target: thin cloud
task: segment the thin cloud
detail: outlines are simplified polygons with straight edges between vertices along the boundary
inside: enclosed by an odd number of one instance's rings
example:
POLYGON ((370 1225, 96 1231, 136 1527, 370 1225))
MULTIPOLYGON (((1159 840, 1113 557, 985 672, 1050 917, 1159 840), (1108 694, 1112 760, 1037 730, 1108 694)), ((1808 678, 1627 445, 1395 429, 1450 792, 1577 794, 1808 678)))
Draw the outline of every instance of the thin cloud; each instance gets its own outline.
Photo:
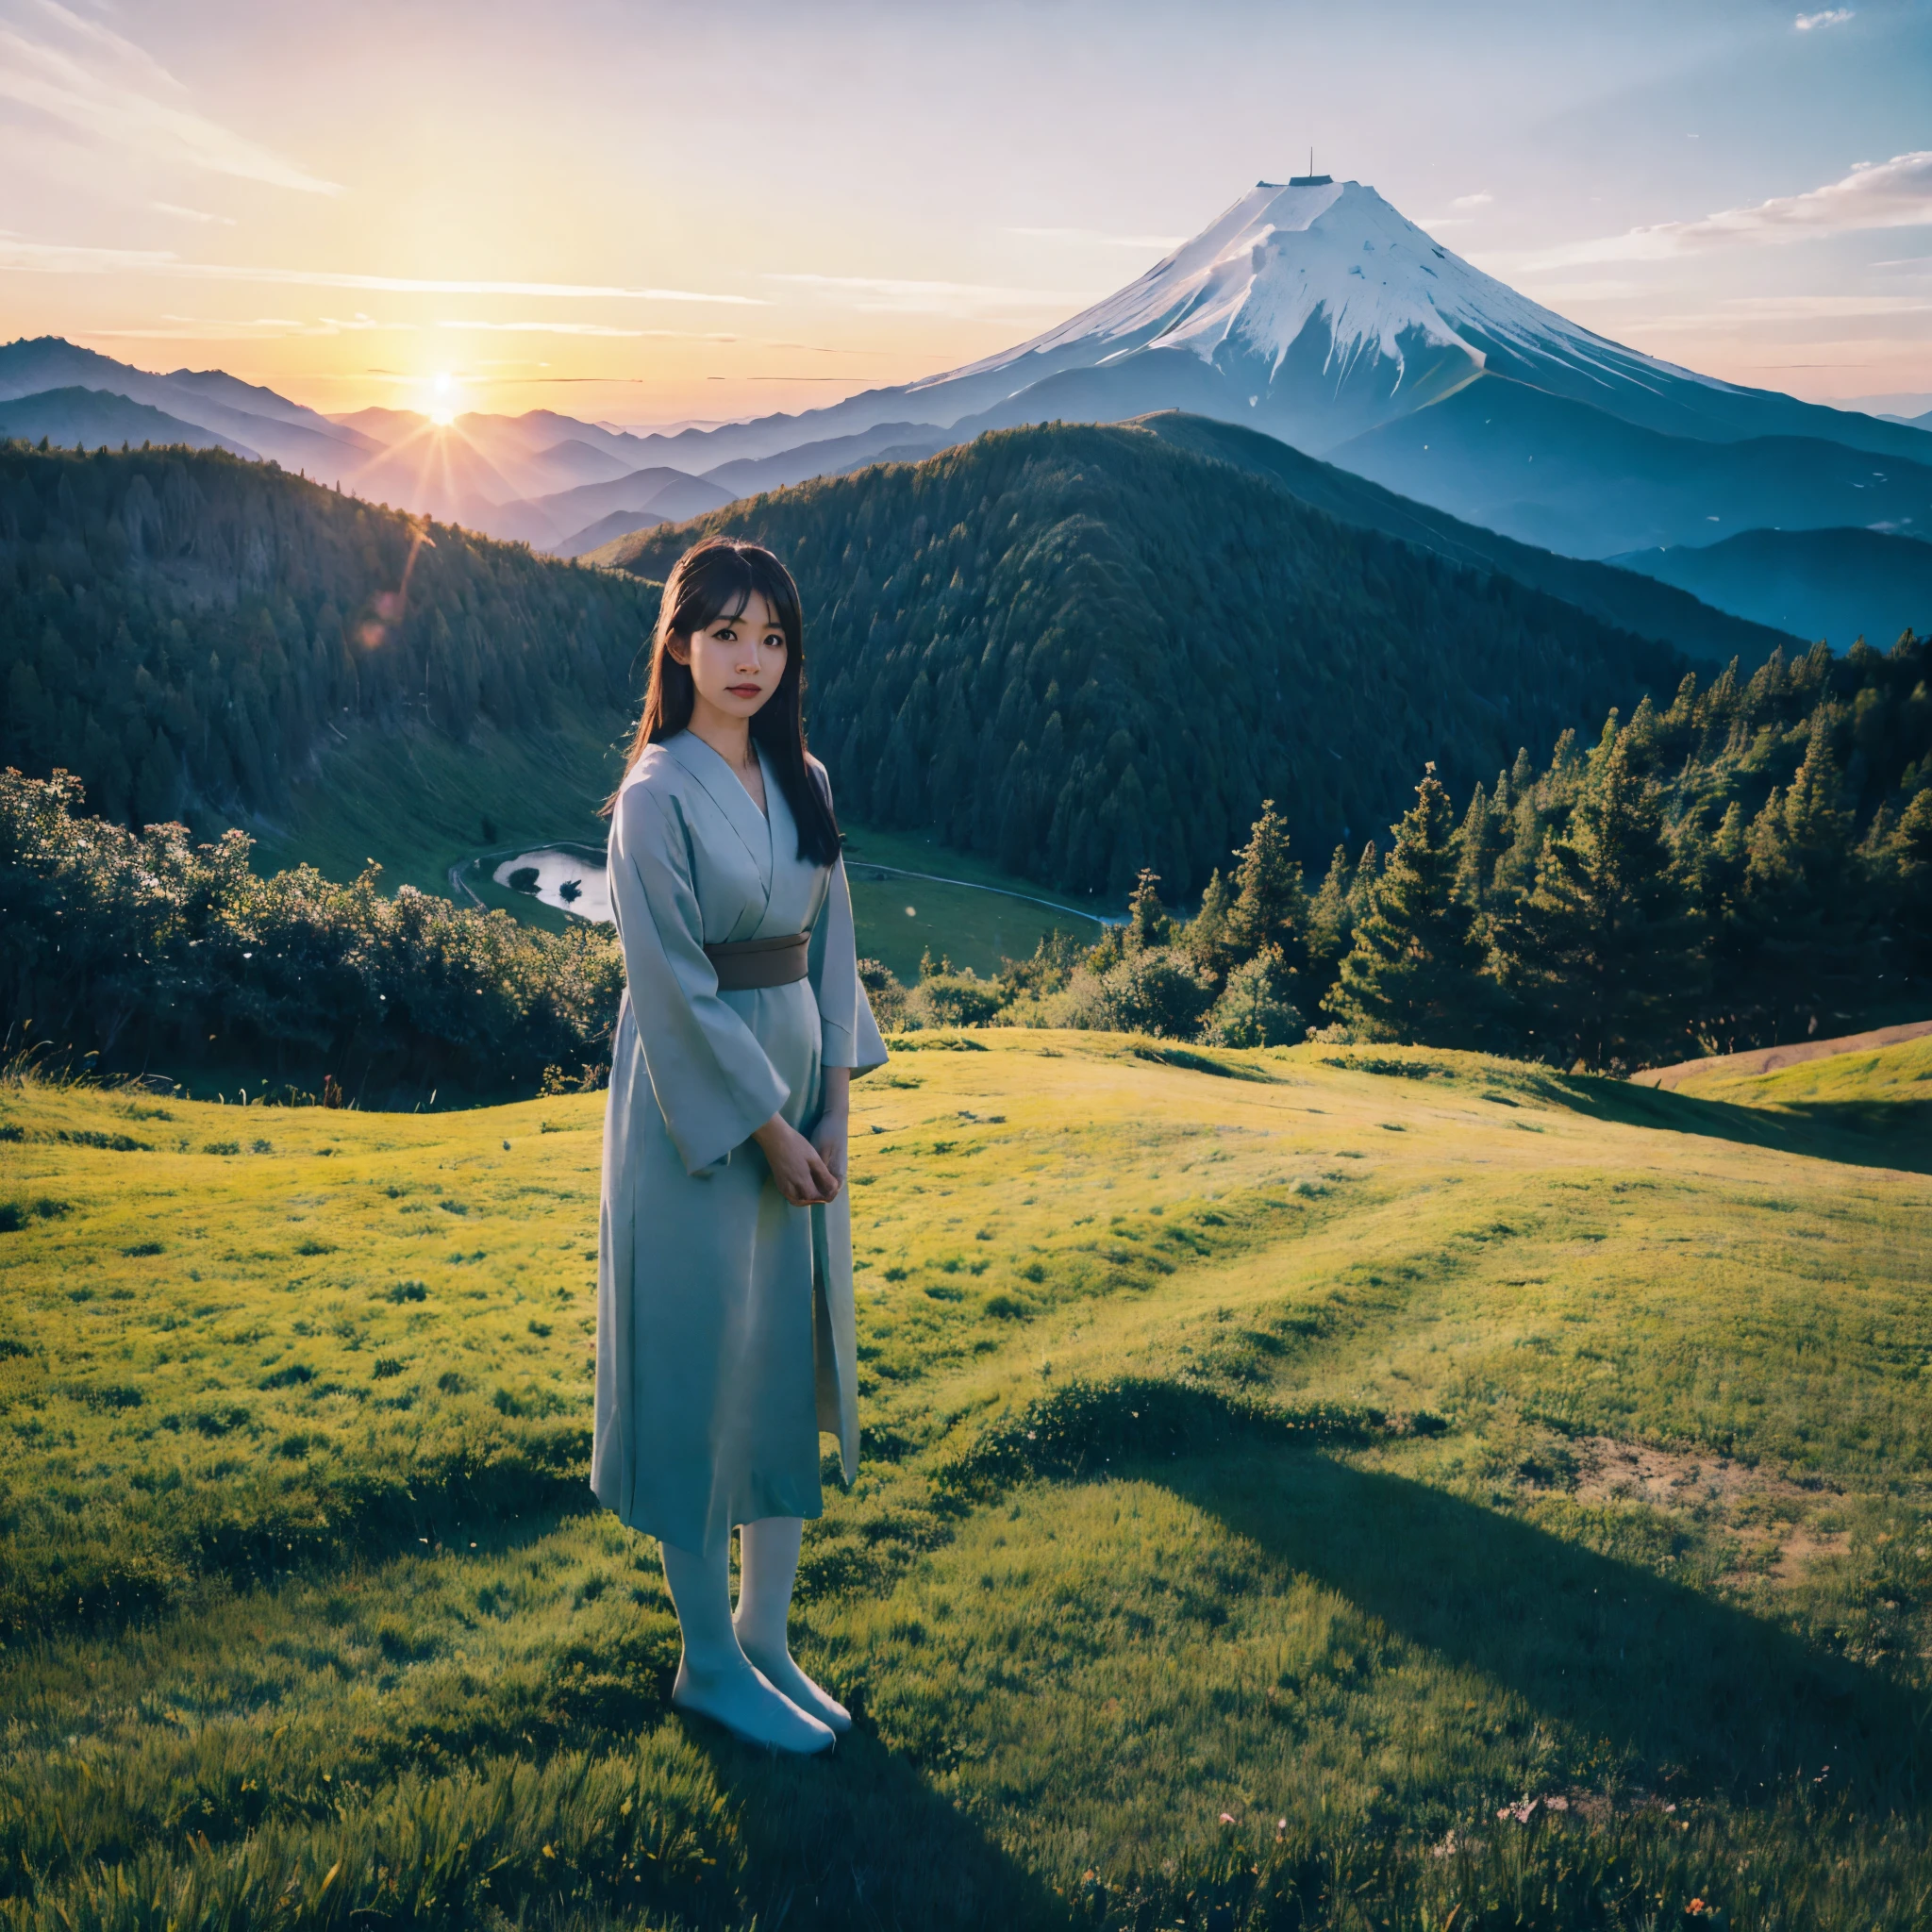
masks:
POLYGON ((7 231, 0 231, 0 271, 56 274, 96 274, 128 272, 170 273, 181 266, 171 251, 107 248, 80 244, 48 243, 27 241, 7 231))
POLYGON ((138 165, 185 167, 308 193, 335 196, 343 189, 195 110, 176 79, 136 44, 96 22, 87 21, 55 0, 34 0, 30 14, 43 30, 37 34, 16 8, 13 24, 0 24, 0 98, 45 115, 94 144, 124 153, 138 165))
POLYGON ((163 201, 157 200, 149 204, 154 209, 171 216, 202 225, 237 225, 233 218, 163 201))
POLYGON ((448 330, 472 330, 514 333, 537 333, 606 338, 689 340, 730 343, 741 340, 734 334, 664 329, 627 328, 591 322, 499 321, 450 319, 438 321, 437 327, 448 330))
POLYGON ((1523 291, 1535 300, 1544 304, 1633 299, 1648 295, 1654 291, 1642 285, 1624 280, 1600 279, 1541 285, 1523 291))
POLYGON ((766 272, 764 279, 856 297, 852 306, 863 312, 925 313, 983 315, 988 308, 1017 308, 1024 309, 1062 308, 1092 301, 1093 291, 1072 292, 1020 289, 959 282, 797 273, 766 272))
POLYGON ((1823 10, 1807 14, 1801 13, 1794 17, 1794 29, 1802 33, 1843 24, 1855 17, 1855 8, 1840 8, 1823 10))
POLYGON ((1656 316, 1622 324, 1625 332, 1729 331, 1753 323, 1820 320, 1840 321, 1932 314, 1932 298, 1875 295, 1782 295, 1736 298, 1714 309, 1656 316))
POLYGON ((1453 198, 1450 205, 1454 208, 1467 209, 1485 207, 1492 204, 1495 197, 1488 190, 1453 198))
POLYGON ((86 340, 136 340, 209 341, 258 341, 275 338, 327 338, 348 333, 373 331, 415 331, 415 324, 386 322, 359 314, 351 318, 321 317, 311 322, 283 317, 209 319, 163 313, 155 326, 77 330, 86 340))
POLYGON ((186 262, 166 250, 141 250, 35 242, 0 230, 0 271, 59 274, 144 273, 180 278, 341 289, 374 292, 657 301, 768 307, 763 298, 672 289, 511 281, 415 278, 299 269, 186 262))
POLYGON ((1695 221, 1657 225, 1549 251, 1517 264, 1525 271, 1614 260, 1659 259, 1740 242, 1775 243, 1857 231, 1888 229, 1932 224, 1932 150, 1921 150, 1877 163, 1858 162, 1841 179, 1800 194, 1774 198, 1752 207, 1722 211, 1695 221))
POLYGON ((1142 251, 1150 250, 1168 251, 1177 247, 1189 238, 1182 236, 1158 235, 1121 235, 1079 227, 1027 226, 1008 226, 1004 232, 1027 238, 1052 240, 1089 245, 1127 248, 1142 251))

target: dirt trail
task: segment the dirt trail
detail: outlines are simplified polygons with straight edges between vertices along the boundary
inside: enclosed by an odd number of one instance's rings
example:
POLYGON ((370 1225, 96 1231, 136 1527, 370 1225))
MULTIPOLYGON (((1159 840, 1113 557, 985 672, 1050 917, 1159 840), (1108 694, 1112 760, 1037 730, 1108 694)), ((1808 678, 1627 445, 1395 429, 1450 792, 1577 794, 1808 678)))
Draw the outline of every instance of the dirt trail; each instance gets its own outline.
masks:
POLYGON ((1790 1516, 1780 1511, 1737 1526, 1737 1533, 1777 1547, 1768 1574, 1777 1583, 1796 1582, 1815 1558, 1842 1553, 1849 1540, 1844 1532, 1821 1528, 1803 1518, 1835 1492, 1810 1489, 1721 1456, 1666 1450, 1601 1436, 1582 1439, 1574 1445, 1580 1463, 1574 1493, 1583 1502, 1639 1501, 1658 1508, 1690 1510, 1703 1507, 1726 1521, 1738 1506, 1776 1502, 1794 1506, 1790 1516))

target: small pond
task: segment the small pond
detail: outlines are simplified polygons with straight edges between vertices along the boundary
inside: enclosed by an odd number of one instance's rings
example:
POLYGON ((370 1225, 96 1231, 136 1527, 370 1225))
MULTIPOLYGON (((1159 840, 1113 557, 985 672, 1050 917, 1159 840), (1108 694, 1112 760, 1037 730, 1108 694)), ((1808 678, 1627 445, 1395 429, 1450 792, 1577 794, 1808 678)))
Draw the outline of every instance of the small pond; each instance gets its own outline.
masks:
POLYGON ((580 849, 554 846, 525 852, 496 863, 490 874, 495 883, 512 891, 520 888, 511 882, 521 873, 535 872, 534 896, 543 903, 596 923, 610 924, 611 916, 606 866, 602 856, 592 858, 580 849))

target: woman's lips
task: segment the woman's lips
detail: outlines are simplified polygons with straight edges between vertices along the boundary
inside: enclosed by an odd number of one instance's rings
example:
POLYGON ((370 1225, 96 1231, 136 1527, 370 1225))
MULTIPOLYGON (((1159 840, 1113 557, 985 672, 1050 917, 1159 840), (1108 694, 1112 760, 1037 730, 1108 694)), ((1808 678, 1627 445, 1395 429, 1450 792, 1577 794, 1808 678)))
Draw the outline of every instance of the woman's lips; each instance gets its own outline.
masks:
POLYGON ((726 688, 729 694, 744 698, 760 696, 762 688, 753 684, 738 684, 726 688))

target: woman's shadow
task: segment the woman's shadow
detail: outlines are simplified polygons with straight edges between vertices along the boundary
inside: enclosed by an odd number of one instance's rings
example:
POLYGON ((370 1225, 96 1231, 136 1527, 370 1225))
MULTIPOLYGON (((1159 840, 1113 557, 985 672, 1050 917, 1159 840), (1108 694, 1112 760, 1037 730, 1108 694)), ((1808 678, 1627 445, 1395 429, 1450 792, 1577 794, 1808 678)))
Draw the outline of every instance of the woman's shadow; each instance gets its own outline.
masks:
MULTIPOLYGON (((1925 1757, 1927 1699, 1887 1670, 1838 1657, 1789 1628, 1422 1482, 1353 1466, 1308 1448, 1241 1448, 1114 1466, 1113 1477, 1156 1482, 1253 1546, 1282 1590, 1304 1576, 1333 1591, 1396 1638, 1490 1680, 1583 1747, 1608 1743, 1623 1767, 1623 1799, 1709 1797, 1750 1807, 1790 1794, 1795 1780, 1879 1813, 1917 1810, 1925 1757)), ((689 1731, 736 1801, 760 1927, 1059 1927, 1076 1922, 1074 1905, 1007 1851, 912 1760, 868 1733, 862 1722, 829 1762, 770 1759, 697 1723, 689 1731)))
POLYGON ((756 1907, 758 1932, 1021 1932, 1021 1928, 1067 1926, 1073 1922, 1066 1901, 1002 1847, 956 1803, 933 1788, 914 1763, 870 1733, 861 1717, 828 1760, 777 1758, 738 1743, 708 1724, 685 1719, 689 1740, 710 1759, 719 1787, 733 1794, 746 1862, 745 1894, 756 1907))
POLYGON ((1750 1805, 1800 1778, 1888 1808, 1916 1808, 1926 1761, 1926 1696, 1883 1666, 1858 1664, 1775 1623, 1432 1486, 1307 1452, 1289 1451, 1194 1459, 1147 1473, 1261 1550, 1284 1575, 1297 1572, 1330 1588, 1398 1637, 1502 1686, 1577 1738, 1610 1741, 1638 1779, 1750 1805))

